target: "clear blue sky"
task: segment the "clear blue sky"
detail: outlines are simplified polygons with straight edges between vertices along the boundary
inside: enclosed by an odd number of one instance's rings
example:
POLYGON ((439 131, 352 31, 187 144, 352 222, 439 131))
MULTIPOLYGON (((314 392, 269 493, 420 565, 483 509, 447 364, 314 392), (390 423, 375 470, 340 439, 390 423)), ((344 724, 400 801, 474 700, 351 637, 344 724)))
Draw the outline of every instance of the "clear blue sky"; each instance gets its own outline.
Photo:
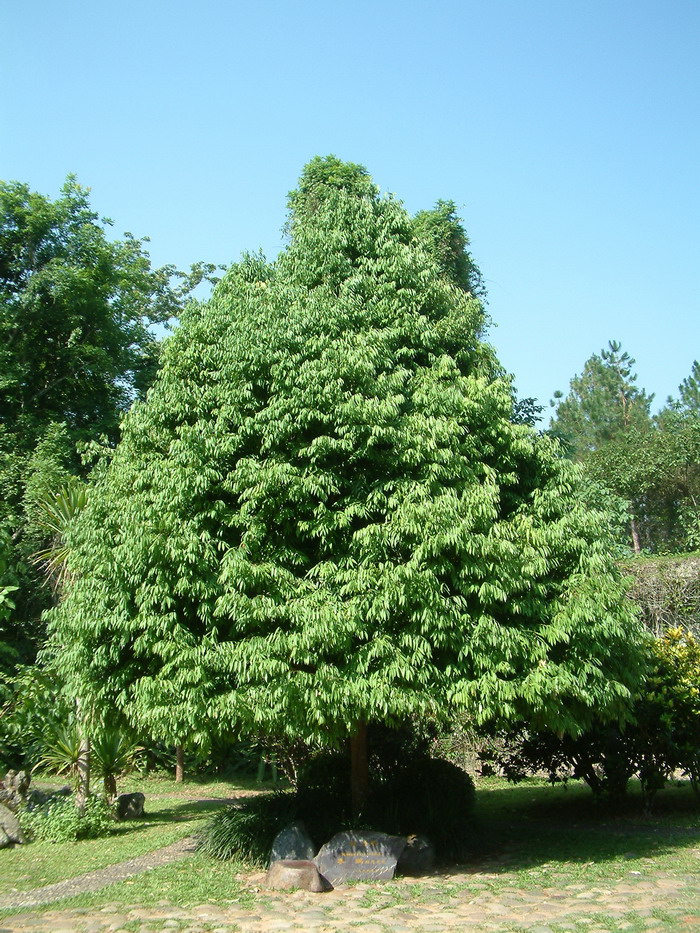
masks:
POLYGON ((228 264, 244 250, 262 247, 270 258, 280 250, 286 195, 309 157, 330 153, 365 164, 381 188, 400 197, 412 213, 443 198, 457 202, 487 283, 494 326, 490 338, 521 393, 545 401, 613 337, 636 358, 639 383, 664 401, 700 357, 700 2, 696 0, 453 0, 244 2, 5 0, 0 11, 0 175, 55 197, 69 171, 91 188, 94 208, 115 220, 114 234, 150 235, 153 262, 186 266, 198 259, 228 264))

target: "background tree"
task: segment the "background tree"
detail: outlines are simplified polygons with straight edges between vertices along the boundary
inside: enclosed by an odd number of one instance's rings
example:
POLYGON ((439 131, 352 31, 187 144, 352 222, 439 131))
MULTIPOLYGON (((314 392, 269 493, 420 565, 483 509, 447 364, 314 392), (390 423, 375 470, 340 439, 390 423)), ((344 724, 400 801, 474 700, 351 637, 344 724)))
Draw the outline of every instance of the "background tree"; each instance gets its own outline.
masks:
POLYGON ((11 584, 17 587, 13 617, 16 649, 30 661, 42 636, 41 614, 50 602, 50 591, 41 585, 42 575, 31 563, 30 555, 50 543, 34 519, 34 502, 49 491, 55 493, 75 475, 85 476, 75 445, 105 436, 112 445, 117 442, 120 420, 135 398, 144 395, 154 376, 161 345, 152 328, 179 315, 193 287, 214 268, 198 263, 186 275, 169 266, 153 269, 144 242, 128 234, 121 240, 108 239, 109 220, 100 219, 90 206, 88 192, 70 175, 55 201, 18 182, 0 183, 0 528, 10 540, 7 562, 11 584))
POLYGON ((621 352, 621 343, 610 340, 607 349, 602 349, 600 355, 594 354, 585 362, 582 374, 572 378, 568 395, 556 391, 552 404, 557 408, 549 426, 553 434, 564 441, 573 460, 583 461, 588 454, 632 429, 643 429, 649 426, 652 397, 635 385, 638 376, 632 371, 635 361, 625 352, 621 352))
POLYGON ((513 386, 485 343, 483 305, 444 267, 431 235, 392 198, 381 198, 364 170, 331 157, 310 162, 291 201, 290 244, 273 267, 252 256, 230 270, 208 305, 186 316, 166 348, 162 369, 145 403, 136 405, 125 421, 123 440, 77 524, 70 596, 52 615, 53 651, 72 690, 99 706, 114 704, 142 728, 171 742, 222 727, 291 736, 331 747, 351 739, 355 754, 355 805, 362 800, 365 725, 374 722, 398 723, 462 708, 479 722, 523 717, 575 732, 595 713, 621 716, 642 664, 635 618, 613 563, 603 515, 580 504, 580 469, 560 459, 552 442, 513 422, 513 386))
MULTIPOLYGON (((592 459, 602 451, 618 468, 613 475, 603 476, 603 482, 617 495, 629 499, 629 490, 633 485, 633 480, 626 466, 635 467, 635 463, 624 458, 632 436, 638 447, 640 436, 651 428, 650 406, 653 399, 635 385, 637 377, 632 368, 635 362, 626 352, 621 352, 621 344, 610 340, 608 347, 586 361, 582 374, 572 378, 568 395, 556 391, 552 405, 557 407, 550 424, 550 433, 561 440, 568 455, 574 460, 588 465, 592 459)), ((641 515, 638 500, 630 501, 629 526, 634 552, 639 553, 642 547, 640 528, 641 515)), ((591 474, 597 481, 601 477, 594 469, 591 474)))

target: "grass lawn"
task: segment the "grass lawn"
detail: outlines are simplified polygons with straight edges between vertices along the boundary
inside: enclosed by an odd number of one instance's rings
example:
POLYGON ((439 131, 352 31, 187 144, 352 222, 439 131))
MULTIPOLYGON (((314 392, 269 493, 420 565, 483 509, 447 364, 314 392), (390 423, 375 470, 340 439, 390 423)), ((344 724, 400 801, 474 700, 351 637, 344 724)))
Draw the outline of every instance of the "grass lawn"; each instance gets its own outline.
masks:
MULTIPOLYGON (((22 891, 63 880, 147 853, 168 845, 195 832, 200 821, 209 816, 227 800, 239 793, 256 787, 253 783, 244 781, 234 784, 213 779, 191 781, 181 785, 168 778, 130 776, 120 787, 120 792, 142 791, 146 796, 146 819, 117 823, 112 834, 104 838, 63 843, 37 842, 0 851, 0 896, 6 896, 16 891, 22 891)), ((40 786, 61 783, 38 780, 40 786)))
MULTIPOLYGON (((449 904, 485 893, 603 885, 644 879, 656 873, 697 878, 700 868, 700 809, 688 785, 669 787, 660 794, 653 817, 642 816, 640 797, 633 787, 628 803, 616 810, 595 803, 588 788, 577 783, 552 787, 535 779, 514 787, 499 779, 482 779, 477 786, 477 806, 474 821, 473 855, 466 865, 447 869, 435 876, 408 883, 402 880, 371 886, 362 896, 362 905, 378 909, 399 905, 408 910, 423 903, 449 904)), ((231 797, 237 788, 220 782, 180 786, 168 784, 146 787, 148 822, 126 825, 111 839, 41 847, 36 844, 0 854, 2 890, 31 887, 140 854, 196 830, 198 822, 221 803, 194 803, 193 797, 231 797)), ((247 867, 234 863, 218 862, 197 854, 179 862, 163 866, 98 892, 61 901, 61 907, 100 907, 106 904, 154 906, 166 903, 182 907, 205 903, 226 906, 233 904, 264 910, 267 896, 239 875, 247 867)), ((637 920, 630 921, 629 933, 635 933, 637 920)), ((688 908, 700 912, 700 902, 688 908)))

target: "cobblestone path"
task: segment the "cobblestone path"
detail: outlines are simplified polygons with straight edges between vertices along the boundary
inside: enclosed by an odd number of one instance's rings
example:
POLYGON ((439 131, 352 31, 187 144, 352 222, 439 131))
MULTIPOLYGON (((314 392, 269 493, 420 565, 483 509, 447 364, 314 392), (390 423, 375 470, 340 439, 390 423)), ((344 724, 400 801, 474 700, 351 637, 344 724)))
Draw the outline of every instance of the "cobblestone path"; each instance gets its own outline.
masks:
POLYGON ((514 875, 476 872, 394 882, 388 885, 362 884, 316 895, 305 892, 275 893, 260 890, 261 876, 251 876, 247 882, 258 892, 252 907, 233 901, 225 906, 203 904, 182 910, 164 902, 155 907, 141 907, 136 901, 128 906, 106 903, 102 908, 54 909, 41 913, 23 913, 0 920, 0 933, 167 933, 334 933, 338 931, 373 933, 500 933, 513 930, 540 933, 641 931, 645 933, 700 930, 700 874, 682 875, 655 872, 643 877, 630 876, 607 886, 572 884, 564 888, 517 888, 514 875))

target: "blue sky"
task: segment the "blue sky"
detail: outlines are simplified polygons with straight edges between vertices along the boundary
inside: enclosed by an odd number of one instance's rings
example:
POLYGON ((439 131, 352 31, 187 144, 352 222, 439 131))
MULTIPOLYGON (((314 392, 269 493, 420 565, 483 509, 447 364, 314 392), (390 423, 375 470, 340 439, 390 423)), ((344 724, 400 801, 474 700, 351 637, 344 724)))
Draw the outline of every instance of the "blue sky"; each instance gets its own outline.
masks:
POLYGON ((442 198, 456 201, 490 292, 491 340, 521 393, 545 402, 580 370, 586 358, 615 338, 636 358, 639 383, 663 402, 700 358, 700 3, 696 0, 481 1, 257 2, 126 0, 118 3, 65 0, 5 0, 0 11, 0 179, 22 181, 53 197, 69 171, 91 188, 94 208, 114 220, 114 234, 150 235, 154 263, 231 262, 245 249, 262 248, 271 258, 281 249, 286 195, 311 156, 330 153, 366 165, 381 189, 395 193, 412 213, 442 198))

